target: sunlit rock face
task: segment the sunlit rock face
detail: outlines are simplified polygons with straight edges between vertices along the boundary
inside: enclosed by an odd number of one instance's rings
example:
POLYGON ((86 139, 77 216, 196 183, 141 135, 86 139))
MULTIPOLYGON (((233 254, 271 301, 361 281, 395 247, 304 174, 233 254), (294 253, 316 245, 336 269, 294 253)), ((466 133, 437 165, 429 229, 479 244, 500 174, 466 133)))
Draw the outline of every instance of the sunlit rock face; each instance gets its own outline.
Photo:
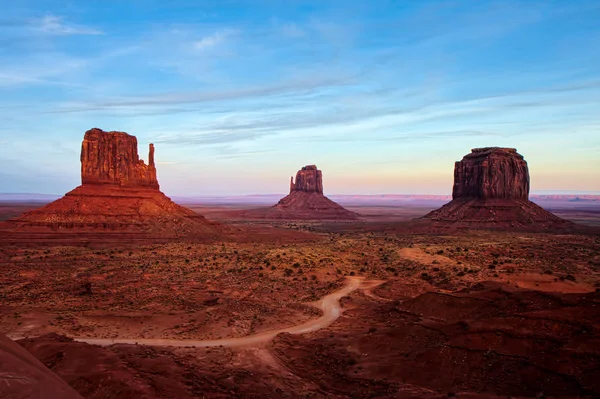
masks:
POLYGON ((96 127, 85 132, 81 150, 81 176, 82 184, 114 184, 124 186, 134 186, 159 188, 154 160, 154 144, 149 145, 148 166, 139 158, 136 137, 123 132, 106 132, 96 127))

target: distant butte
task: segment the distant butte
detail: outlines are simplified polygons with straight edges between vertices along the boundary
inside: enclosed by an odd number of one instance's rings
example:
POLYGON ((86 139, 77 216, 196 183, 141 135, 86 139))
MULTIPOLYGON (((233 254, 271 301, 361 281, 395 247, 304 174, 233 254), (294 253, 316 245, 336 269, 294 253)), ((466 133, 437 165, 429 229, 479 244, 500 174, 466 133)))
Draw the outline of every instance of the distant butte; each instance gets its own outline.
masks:
POLYGON ((190 235, 214 235, 218 233, 220 226, 207 220, 193 211, 175 203, 160 191, 154 159, 154 144, 149 145, 148 166, 138 156, 136 137, 123 132, 106 132, 100 129, 94 128, 85 133, 81 149, 81 178, 82 184, 59 199, 43 207, 26 213, 10 222, 20 228, 49 228, 53 230, 80 230, 132 232, 144 232, 160 237, 190 235))
POLYGON ((325 220, 348 220, 357 219, 359 215, 344 208, 335 202, 326 197, 323 193, 322 171, 318 169, 315 165, 308 165, 300 169, 296 175, 295 182, 292 176, 290 183, 290 193, 275 205, 267 210, 267 217, 281 219, 302 219, 325 220))
POLYGON ((474 149, 461 160, 455 163, 452 201, 426 215, 421 219, 440 225, 471 228, 497 228, 528 227, 538 229, 561 226, 567 226, 571 223, 552 214, 529 200, 530 181, 527 163, 515 148, 486 147, 474 149))

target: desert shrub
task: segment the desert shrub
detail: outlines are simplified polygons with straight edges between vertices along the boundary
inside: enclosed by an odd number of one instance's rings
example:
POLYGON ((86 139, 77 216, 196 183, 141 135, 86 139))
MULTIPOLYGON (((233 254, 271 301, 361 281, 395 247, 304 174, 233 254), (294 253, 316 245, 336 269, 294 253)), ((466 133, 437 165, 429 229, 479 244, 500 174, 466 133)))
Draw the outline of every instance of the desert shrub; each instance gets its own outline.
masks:
POLYGON ((288 268, 287 267, 284 271, 284 275, 286 276, 290 276, 293 272, 293 270, 288 268))

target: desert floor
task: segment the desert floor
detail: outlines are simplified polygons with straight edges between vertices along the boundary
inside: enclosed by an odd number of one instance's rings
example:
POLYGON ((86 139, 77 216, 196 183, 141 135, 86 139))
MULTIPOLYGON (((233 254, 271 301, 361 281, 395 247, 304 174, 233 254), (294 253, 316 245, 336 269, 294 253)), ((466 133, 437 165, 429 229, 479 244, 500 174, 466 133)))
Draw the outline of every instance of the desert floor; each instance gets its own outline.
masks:
MULTIPOLYGON (((409 234, 364 229, 364 225, 406 220, 427 213, 427 207, 349 207, 365 216, 362 221, 353 223, 279 222, 236 220, 232 215, 245 206, 195 206, 191 208, 214 220, 262 232, 261 240, 244 239, 202 243, 151 243, 74 246, 4 244, 0 246, 0 332, 16 340, 86 398, 297 397, 341 398, 352 397, 537 397, 541 395, 567 397, 598 397, 600 388, 600 235, 470 231, 451 235, 409 234)), ((600 210, 574 207, 555 211, 558 215, 591 226, 600 225, 600 210)), ((5 220, 40 204, 3 203, 0 218, 5 220)))

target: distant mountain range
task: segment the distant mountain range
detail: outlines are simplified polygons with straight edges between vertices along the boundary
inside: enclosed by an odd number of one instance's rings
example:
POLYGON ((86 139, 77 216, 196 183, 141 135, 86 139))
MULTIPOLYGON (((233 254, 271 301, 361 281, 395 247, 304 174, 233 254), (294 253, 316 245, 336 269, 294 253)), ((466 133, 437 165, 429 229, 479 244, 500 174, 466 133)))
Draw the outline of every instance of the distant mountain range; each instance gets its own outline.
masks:
MULTIPOLYGON (((334 194, 327 197, 345 206, 390 206, 402 204, 418 204, 426 206, 441 204, 451 200, 451 195, 430 195, 404 194, 350 195, 334 194)), ((277 203, 285 194, 254 194, 252 195, 214 196, 171 196, 174 201, 184 204, 205 204, 209 205, 226 204, 236 205, 240 204, 271 205, 277 203)), ((542 203, 556 202, 583 203, 593 205, 600 204, 600 195, 576 194, 531 194, 530 199, 535 202, 542 203)), ((10 202, 14 201, 21 202, 49 202, 62 197, 57 195, 29 193, 0 193, 0 201, 10 202)))

